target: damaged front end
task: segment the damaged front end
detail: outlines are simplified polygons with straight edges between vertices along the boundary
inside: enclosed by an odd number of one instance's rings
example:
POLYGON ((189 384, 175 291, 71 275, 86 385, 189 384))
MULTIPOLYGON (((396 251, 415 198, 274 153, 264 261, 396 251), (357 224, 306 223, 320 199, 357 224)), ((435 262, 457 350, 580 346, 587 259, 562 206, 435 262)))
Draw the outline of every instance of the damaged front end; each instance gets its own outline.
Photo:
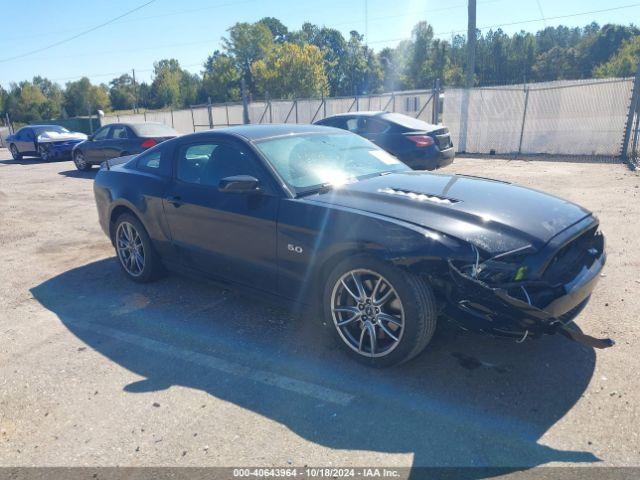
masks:
POLYGON ((466 328, 521 340, 559 332, 572 339, 596 348, 605 348, 614 344, 610 339, 600 340, 583 334, 570 323, 586 305, 598 280, 606 259, 604 237, 598 229, 597 221, 593 220, 586 229, 570 232, 551 242, 539 252, 528 245, 511 251, 488 257, 471 244, 472 253, 470 262, 448 261, 449 272, 454 287, 450 291, 445 313, 466 328))

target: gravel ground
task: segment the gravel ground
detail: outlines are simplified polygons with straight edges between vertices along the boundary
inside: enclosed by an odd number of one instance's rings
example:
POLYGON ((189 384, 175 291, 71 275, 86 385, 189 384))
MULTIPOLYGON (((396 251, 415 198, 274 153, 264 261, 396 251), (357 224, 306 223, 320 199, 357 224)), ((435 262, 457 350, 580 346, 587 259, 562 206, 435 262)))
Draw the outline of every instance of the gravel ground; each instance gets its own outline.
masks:
POLYGON ((640 465, 640 367, 639 326, 640 250, 634 243, 640 239, 640 177, 620 165, 460 159, 446 170, 509 180, 568 198, 596 211, 608 240, 608 265, 591 302, 576 322, 587 333, 615 338, 616 347, 598 352, 558 336, 522 344, 465 333, 443 324, 426 352, 402 368, 373 371, 350 361, 335 344, 328 328, 280 309, 193 279, 171 276, 150 285, 132 284, 119 272, 111 245, 98 226, 92 191, 92 174, 79 174, 70 162, 43 163, 36 159, 10 160, 7 150, 0 151, 0 465, 71 466, 273 466, 502 466, 526 468, 542 465, 640 465))

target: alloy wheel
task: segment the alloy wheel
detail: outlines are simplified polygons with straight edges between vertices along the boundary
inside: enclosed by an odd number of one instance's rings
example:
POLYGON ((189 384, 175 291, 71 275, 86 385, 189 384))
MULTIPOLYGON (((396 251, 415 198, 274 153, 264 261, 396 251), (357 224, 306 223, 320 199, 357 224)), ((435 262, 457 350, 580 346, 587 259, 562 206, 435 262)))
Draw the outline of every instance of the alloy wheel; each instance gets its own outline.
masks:
POLYGON ((116 233, 116 247, 119 259, 123 267, 127 273, 134 277, 139 277, 143 272, 145 264, 145 252, 141 237, 135 226, 126 221, 119 224, 116 233))
POLYGON ((333 289, 331 299, 331 308, 334 324, 342 340, 353 350, 362 356, 375 358, 385 356, 392 352, 400 343, 404 334, 405 318, 404 311, 400 297, 390 282, 380 274, 370 270, 359 269, 346 272, 338 280, 333 289))
POLYGON ((74 158, 74 162, 76 166, 79 170, 84 170, 86 169, 88 165, 82 153, 83 152, 77 152, 75 153, 74 158))
POLYGON ((48 161, 49 159, 49 150, 43 146, 41 145, 38 146, 38 151, 40 158, 44 161, 48 161))

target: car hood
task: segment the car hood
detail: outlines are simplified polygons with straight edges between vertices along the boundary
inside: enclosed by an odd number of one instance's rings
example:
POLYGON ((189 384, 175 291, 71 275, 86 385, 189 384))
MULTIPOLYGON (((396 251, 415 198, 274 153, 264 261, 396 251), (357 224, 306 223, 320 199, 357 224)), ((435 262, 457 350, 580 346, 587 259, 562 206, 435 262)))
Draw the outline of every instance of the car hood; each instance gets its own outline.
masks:
POLYGON ((438 174, 411 171, 384 175, 337 187, 327 192, 307 197, 307 201, 316 202, 350 208, 397 219, 468 241, 490 254, 498 254, 528 245, 538 249, 559 233, 590 215, 589 211, 573 203, 542 192, 500 181, 462 175, 438 174))
POLYGON ((39 135, 37 139, 39 143, 59 142, 64 141, 83 141, 87 139, 87 135, 83 133, 77 132, 67 132, 65 133, 49 131, 50 132, 44 132, 39 135))

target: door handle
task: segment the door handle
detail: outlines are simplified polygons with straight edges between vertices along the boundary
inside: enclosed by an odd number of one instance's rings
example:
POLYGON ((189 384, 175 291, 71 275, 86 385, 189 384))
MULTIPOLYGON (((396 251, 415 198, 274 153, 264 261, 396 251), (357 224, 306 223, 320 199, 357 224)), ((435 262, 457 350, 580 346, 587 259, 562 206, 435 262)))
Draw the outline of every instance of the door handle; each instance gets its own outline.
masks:
POLYGON ((176 196, 170 195, 166 197, 165 196, 165 200, 170 203, 175 207, 177 208, 181 206, 183 202, 182 201, 180 196, 176 196))

